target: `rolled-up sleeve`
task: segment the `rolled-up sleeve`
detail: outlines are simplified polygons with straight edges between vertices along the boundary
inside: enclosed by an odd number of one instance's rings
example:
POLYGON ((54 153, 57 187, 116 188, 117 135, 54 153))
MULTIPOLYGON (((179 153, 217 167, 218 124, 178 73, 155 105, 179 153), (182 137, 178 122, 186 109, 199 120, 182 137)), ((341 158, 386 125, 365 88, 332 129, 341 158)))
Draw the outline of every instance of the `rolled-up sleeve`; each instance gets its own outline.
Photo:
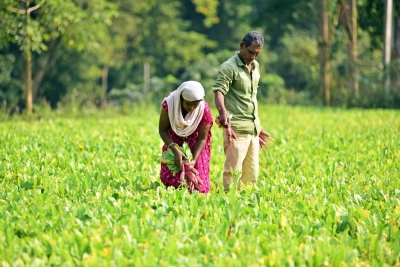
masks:
POLYGON ((212 88, 213 92, 220 91, 225 96, 230 89, 232 82, 233 72, 230 68, 222 66, 219 69, 218 74, 218 78, 217 76, 216 82, 212 88))

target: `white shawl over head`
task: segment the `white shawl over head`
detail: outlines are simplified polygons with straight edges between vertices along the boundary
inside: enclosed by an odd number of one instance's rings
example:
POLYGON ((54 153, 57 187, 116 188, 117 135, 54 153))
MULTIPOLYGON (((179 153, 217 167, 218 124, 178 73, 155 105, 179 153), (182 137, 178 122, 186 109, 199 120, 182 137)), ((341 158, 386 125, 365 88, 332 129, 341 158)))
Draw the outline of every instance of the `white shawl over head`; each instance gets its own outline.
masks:
POLYGON ((190 112, 184 117, 182 116, 181 101, 180 95, 186 100, 191 102, 196 101, 203 100, 204 95, 204 89, 202 85, 198 82, 194 81, 188 81, 183 83, 174 91, 167 97, 163 100, 167 101, 168 107, 168 114, 172 130, 179 136, 186 137, 193 133, 197 128, 203 116, 204 110, 204 101, 201 101, 197 107, 197 108, 190 112))

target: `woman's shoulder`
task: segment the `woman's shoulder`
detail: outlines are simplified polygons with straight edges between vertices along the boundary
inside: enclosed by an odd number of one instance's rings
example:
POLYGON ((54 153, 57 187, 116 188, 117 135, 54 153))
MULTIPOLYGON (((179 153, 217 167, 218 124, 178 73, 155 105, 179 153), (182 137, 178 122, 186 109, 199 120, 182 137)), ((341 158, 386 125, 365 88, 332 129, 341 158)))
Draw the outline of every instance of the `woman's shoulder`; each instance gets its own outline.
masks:
POLYGON ((204 102, 204 111, 206 111, 210 112, 210 108, 208 103, 205 101, 204 102))
POLYGON ((210 108, 207 102, 205 100, 204 102, 204 109, 203 118, 201 124, 208 124, 212 123, 212 116, 210 108))

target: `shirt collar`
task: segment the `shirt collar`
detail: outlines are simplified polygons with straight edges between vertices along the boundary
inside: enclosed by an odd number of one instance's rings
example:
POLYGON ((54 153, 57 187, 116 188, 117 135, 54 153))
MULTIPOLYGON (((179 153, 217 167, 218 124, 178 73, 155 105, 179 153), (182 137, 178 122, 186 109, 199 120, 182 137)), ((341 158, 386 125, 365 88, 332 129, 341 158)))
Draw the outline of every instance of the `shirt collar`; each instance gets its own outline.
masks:
POLYGON ((244 65, 239 56, 237 55, 240 53, 236 53, 235 57, 236 61, 239 66, 244 66, 244 65))
MULTIPOLYGON (((239 66, 245 66, 244 63, 243 63, 238 55, 238 53, 236 53, 235 57, 236 61, 239 66)), ((253 69, 254 69, 255 65, 255 61, 254 60, 251 64, 253 69)))

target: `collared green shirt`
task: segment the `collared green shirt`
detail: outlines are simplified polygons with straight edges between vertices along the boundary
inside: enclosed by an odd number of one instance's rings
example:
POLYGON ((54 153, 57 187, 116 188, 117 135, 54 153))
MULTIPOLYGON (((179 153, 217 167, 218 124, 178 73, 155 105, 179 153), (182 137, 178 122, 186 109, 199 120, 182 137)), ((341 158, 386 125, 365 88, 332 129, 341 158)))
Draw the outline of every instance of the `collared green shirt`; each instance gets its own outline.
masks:
POLYGON ((255 134, 259 134, 261 130, 261 126, 258 114, 257 90, 260 77, 259 64, 255 61, 252 62, 252 74, 250 74, 247 68, 242 62, 237 54, 219 66, 219 73, 216 82, 212 88, 214 92, 219 91, 224 95, 224 104, 229 115, 232 115, 231 122, 232 129, 236 132, 240 133, 255 134))

